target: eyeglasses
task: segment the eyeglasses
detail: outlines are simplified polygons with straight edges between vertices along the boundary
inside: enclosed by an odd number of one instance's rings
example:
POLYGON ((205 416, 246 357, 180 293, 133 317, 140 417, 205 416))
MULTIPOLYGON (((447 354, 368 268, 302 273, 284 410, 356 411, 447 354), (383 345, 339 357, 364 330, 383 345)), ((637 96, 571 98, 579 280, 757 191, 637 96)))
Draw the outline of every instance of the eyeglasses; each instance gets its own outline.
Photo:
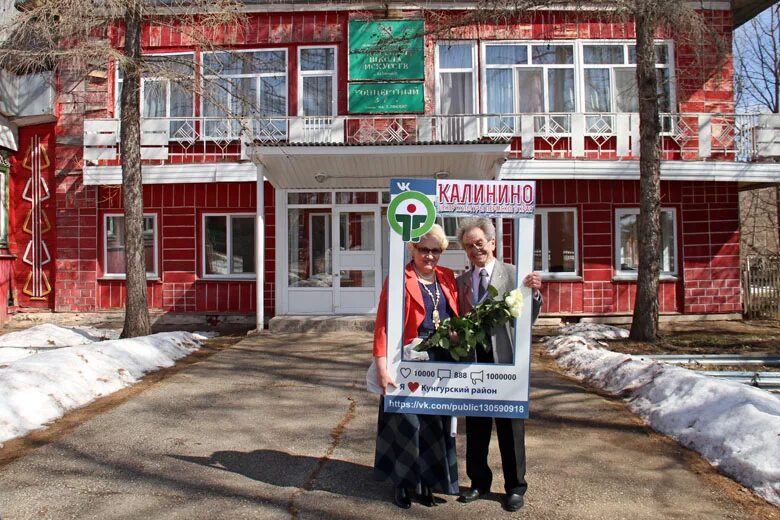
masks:
POLYGON ((464 243, 463 245, 464 249, 469 250, 481 250, 485 248, 489 242, 479 241, 478 242, 472 243, 464 243))
POLYGON ((434 256, 438 256, 442 253, 442 249, 438 248, 430 249, 431 248, 420 247, 416 247, 415 245, 415 249, 423 255, 425 256, 430 255, 434 256))

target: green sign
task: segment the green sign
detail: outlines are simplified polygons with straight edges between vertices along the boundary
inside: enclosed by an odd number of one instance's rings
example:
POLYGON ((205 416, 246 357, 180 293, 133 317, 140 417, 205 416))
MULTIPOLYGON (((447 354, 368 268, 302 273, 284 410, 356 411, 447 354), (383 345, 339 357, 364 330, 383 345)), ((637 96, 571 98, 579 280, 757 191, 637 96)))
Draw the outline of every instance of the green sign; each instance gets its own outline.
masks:
POLYGON ((422 82, 403 83, 397 82, 390 83, 386 82, 379 82, 375 83, 349 83, 348 88, 348 113, 366 113, 370 114, 381 113, 424 113, 424 90, 422 82))
POLYGON ((424 79, 424 45, 423 41, 424 27, 424 20, 380 20, 376 21, 349 21, 349 80, 391 80, 424 79))

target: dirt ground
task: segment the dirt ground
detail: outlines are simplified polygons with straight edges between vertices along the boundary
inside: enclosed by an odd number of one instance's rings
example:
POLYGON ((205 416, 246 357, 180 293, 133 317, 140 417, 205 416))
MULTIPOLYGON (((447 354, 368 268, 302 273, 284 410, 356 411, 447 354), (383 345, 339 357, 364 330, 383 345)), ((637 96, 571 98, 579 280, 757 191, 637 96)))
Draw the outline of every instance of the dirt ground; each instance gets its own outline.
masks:
MULTIPOLYGON (((735 322, 666 323, 662 327, 662 341, 656 344, 645 344, 623 340, 609 342, 609 349, 629 353, 743 353, 780 355, 780 322, 735 322)), ((114 408, 153 387, 162 384, 163 380, 231 346, 245 337, 247 326, 218 327, 221 335, 209 340, 204 348, 178 363, 173 367, 151 374, 138 384, 101 399, 81 409, 70 413, 44 430, 39 430, 24 438, 8 442, 0 452, 0 468, 28 453, 35 448, 48 444, 90 419, 114 408)), ((768 519, 778 518, 776 509, 749 493, 746 489, 714 471, 705 461, 696 455, 690 453, 690 464, 694 471, 717 483, 725 493, 757 518, 768 519)), ((555 328, 535 331, 535 339, 555 333, 555 328)), ((541 360, 557 373, 557 368, 552 360, 541 360)), ((207 327, 194 327, 201 331, 207 327)), ((0 333, 9 331, 0 329, 0 333)))
MULTIPOLYGON (((710 321, 661 323, 660 340, 655 343, 648 343, 625 340, 607 340, 610 350, 630 354, 717 354, 780 355, 780 321, 710 321)), ((534 331, 535 339, 555 334, 556 328, 542 328, 534 331)), ((622 328, 630 329, 628 325, 622 328)))
MULTIPOLYGON (((153 372, 134 384, 104 397, 100 398, 85 406, 69 412, 64 416, 51 423, 45 428, 34 431, 24 437, 6 441, 0 449, 0 468, 27 453, 31 450, 51 442, 86 421, 116 407, 137 395, 159 384, 165 379, 183 370, 192 364, 200 362, 225 349, 237 343, 246 337, 246 331, 226 328, 219 335, 205 341, 203 347, 186 357, 178 361, 174 366, 153 372)), ((10 330, 0 329, 0 335, 10 330)))
MULTIPOLYGON (((775 356, 780 356, 780 321, 710 321, 661 323, 661 339, 655 343, 638 342, 629 340, 605 340, 608 349, 617 352, 636 355, 659 355, 668 354, 672 355, 693 354, 729 354, 775 356)), ((772 372, 780 371, 780 367, 764 365, 735 366, 723 365, 708 365, 706 370, 772 372)), ((545 329, 535 332, 535 340, 542 336, 555 334, 555 329, 545 329)), ((683 364, 682 367, 696 369, 701 367, 683 364)))

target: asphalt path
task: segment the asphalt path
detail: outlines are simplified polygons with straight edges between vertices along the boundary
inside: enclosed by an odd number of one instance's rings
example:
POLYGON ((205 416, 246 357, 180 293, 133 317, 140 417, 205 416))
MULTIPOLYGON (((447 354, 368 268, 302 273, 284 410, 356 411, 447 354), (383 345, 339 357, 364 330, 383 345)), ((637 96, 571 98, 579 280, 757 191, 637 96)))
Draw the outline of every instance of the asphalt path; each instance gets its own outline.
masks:
MULTIPOLYGON (((492 496, 465 506, 446 496, 438 507, 426 508, 416 503, 406 512, 391 504, 391 485, 372 480, 377 398, 362 388, 371 349, 367 333, 255 335, 158 380, 124 401, 92 416, 6 463, 0 463, 0 519, 273 519, 458 518, 607 519, 775 519, 773 509, 708 467, 700 458, 643 426, 620 401, 592 393, 553 371, 550 361, 533 354, 531 416, 526 426, 529 488, 524 509, 513 514, 502 511, 500 459, 494 434, 490 460, 495 474, 492 496)), ((458 444, 461 489, 469 486, 465 471, 465 440, 462 421, 458 444)))

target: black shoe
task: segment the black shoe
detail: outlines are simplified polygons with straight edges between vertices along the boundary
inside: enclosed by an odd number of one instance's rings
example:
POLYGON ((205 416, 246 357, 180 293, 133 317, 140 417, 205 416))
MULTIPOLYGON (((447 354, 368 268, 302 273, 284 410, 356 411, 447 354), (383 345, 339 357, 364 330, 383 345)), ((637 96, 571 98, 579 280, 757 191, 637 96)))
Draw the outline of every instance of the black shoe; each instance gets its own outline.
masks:
POLYGON ((524 500, 523 496, 515 493, 507 493, 505 500, 504 507, 506 511, 513 512, 517 511, 524 506, 524 500))
POLYGON ((459 496, 458 501, 465 503, 469 503, 481 498, 483 498, 488 494, 488 490, 482 490, 478 488, 472 488, 463 493, 459 496))
POLYGON ((421 492, 418 497, 419 502, 424 506, 429 507, 433 507, 438 505, 430 487, 426 486, 421 486, 421 492))
POLYGON ((394 495, 393 503, 400 508, 405 509, 409 509, 411 506, 411 499, 408 490, 404 487, 396 487, 394 495))

